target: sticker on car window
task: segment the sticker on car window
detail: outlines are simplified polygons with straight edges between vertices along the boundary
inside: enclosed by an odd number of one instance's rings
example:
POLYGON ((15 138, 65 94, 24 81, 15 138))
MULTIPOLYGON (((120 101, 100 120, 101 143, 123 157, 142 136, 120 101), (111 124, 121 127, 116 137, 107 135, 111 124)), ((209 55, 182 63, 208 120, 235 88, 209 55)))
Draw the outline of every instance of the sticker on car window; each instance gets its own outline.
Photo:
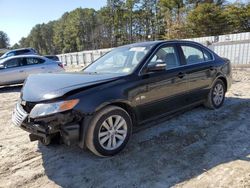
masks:
POLYGON ((129 49, 129 51, 140 52, 141 52, 145 51, 145 47, 133 47, 129 49))
POLYGON ((126 73, 130 72, 130 68, 125 68, 121 71, 125 73, 126 73))

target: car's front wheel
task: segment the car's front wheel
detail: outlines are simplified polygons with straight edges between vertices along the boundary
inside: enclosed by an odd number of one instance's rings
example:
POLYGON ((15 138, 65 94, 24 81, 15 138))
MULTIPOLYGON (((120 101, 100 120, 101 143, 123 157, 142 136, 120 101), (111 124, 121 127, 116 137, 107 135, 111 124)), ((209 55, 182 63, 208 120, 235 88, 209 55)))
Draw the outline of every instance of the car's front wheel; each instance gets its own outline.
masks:
POLYGON ((223 103, 225 98, 225 86, 224 82, 220 79, 218 79, 214 84, 210 91, 205 103, 205 106, 211 109, 216 109, 222 106, 223 103))
POLYGON ((132 126, 132 122, 130 117, 128 113, 123 109, 119 107, 115 106, 108 106, 98 112, 93 118, 91 122, 88 130, 86 143, 88 148, 95 154, 99 156, 111 156, 116 154, 120 152, 126 145, 128 141, 131 134, 132 126))

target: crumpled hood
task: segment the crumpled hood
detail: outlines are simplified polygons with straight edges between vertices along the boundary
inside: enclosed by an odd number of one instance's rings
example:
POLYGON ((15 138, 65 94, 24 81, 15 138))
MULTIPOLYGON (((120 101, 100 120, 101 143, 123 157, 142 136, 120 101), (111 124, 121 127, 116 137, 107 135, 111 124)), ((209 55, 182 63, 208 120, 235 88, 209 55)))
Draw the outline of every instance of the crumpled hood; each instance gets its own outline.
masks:
POLYGON ((59 73, 50 74, 52 73, 44 74, 38 74, 29 76, 26 80, 24 85, 22 89, 21 96, 22 100, 33 102, 37 102, 51 99, 60 97, 70 91, 81 88, 97 84, 109 82, 117 79, 122 75, 112 74, 89 74, 82 72, 77 73, 59 73))

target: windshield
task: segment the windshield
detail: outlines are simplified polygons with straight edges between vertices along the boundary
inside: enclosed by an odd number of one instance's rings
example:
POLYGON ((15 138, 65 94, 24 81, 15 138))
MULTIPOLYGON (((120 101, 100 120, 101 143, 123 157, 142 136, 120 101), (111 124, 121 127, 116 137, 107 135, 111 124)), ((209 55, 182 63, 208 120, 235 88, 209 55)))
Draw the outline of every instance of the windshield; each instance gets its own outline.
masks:
POLYGON ((90 65, 85 69, 83 70, 84 72, 99 73, 108 73, 127 74, 132 73, 151 48, 151 46, 144 46, 142 47, 127 47, 117 48, 108 53, 97 60, 90 65))

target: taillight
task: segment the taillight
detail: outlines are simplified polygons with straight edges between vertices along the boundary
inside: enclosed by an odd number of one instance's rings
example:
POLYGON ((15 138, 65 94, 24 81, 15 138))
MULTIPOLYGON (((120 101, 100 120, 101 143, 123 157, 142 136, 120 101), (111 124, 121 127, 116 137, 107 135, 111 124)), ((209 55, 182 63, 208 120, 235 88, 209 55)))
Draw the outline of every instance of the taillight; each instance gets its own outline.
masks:
POLYGON ((62 63, 58 63, 58 67, 59 66, 64 69, 64 67, 62 63))

